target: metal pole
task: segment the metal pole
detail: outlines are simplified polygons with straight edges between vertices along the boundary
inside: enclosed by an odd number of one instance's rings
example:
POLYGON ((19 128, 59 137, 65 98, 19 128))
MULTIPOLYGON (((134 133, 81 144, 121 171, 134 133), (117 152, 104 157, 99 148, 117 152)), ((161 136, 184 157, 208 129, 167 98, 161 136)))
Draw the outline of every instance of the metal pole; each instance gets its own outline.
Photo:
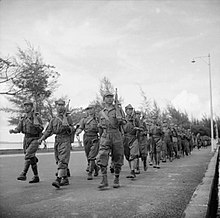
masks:
POLYGON ((214 136, 213 121, 213 113, 212 98, 212 87, 211 72, 211 67, 210 54, 208 54, 208 58, 209 72, 209 78, 210 94, 210 111, 211 127, 211 152, 214 152, 214 136))

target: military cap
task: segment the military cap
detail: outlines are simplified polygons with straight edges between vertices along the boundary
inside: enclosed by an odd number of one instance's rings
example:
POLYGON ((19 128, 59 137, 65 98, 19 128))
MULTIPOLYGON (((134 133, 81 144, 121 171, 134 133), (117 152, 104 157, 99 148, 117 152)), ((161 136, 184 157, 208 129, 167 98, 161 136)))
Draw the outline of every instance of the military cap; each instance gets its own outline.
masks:
POLYGON ((129 104, 124 108, 127 109, 133 109, 132 105, 130 104, 129 104))
POLYGON ((135 114, 141 114, 141 112, 139 111, 135 111, 135 114))
POLYGON ((65 101, 61 99, 58 100, 54 102, 56 103, 54 104, 59 105, 65 105, 65 101))
POLYGON ((28 100, 26 101, 25 101, 23 105, 25 106, 26 105, 31 105, 33 108, 33 102, 29 100, 28 100))
POLYGON ((103 95, 103 99, 107 96, 112 96, 113 98, 114 94, 108 91, 104 93, 106 94, 103 95))
POLYGON ((91 104, 89 105, 84 109, 87 110, 91 109, 95 107, 95 106, 91 104))
POLYGON ((158 118, 154 115, 153 114, 152 119, 156 119, 158 118))

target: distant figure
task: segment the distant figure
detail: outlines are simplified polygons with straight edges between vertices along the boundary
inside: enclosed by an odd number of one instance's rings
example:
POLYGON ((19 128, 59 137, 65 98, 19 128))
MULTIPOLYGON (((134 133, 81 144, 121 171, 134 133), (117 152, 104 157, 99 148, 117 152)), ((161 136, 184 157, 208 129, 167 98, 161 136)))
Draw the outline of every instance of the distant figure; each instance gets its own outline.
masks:
POLYGON ((33 103, 30 101, 28 101, 24 103, 24 108, 26 113, 24 117, 22 117, 18 124, 18 126, 14 129, 9 130, 10 134, 15 133, 22 133, 24 134, 23 147, 25 156, 25 160, 23 172, 17 178, 17 180, 25 181, 26 179, 26 175, 30 166, 31 165, 34 176, 29 182, 30 183, 38 183, 40 180, 38 175, 38 171, 37 166, 38 159, 36 156, 36 152, 38 149, 40 144, 38 141, 41 135, 43 130, 43 126, 42 121, 38 113, 35 112, 33 108, 33 103))

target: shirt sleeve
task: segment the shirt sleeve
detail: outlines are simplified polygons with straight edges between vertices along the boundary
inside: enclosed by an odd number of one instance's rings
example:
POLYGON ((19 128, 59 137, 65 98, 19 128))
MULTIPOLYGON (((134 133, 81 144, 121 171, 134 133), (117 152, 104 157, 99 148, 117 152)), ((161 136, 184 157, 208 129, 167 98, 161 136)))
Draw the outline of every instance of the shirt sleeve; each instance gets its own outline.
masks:
POLYGON ((43 134, 43 140, 47 139, 47 138, 53 134, 53 119, 51 119, 46 129, 43 134))
POLYGON ((15 129, 16 132, 19 133, 23 131, 23 119, 20 119, 18 124, 16 128, 15 129))

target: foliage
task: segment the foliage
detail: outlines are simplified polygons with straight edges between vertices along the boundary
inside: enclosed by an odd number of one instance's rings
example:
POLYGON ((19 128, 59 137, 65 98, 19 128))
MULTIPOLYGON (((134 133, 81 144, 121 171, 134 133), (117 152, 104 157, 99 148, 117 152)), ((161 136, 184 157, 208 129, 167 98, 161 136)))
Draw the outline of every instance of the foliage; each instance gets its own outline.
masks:
POLYGON ((51 108, 52 110, 51 103, 49 106, 49 100, 53 93, 57 87, 57 79, 59 76, 58 72, 54 71, 55 67, 44 63, 43 59, 40 52, 36 50, 29 44, 27 44, 27 48, 24 50, 18 47, 18 51, 15 57, 11 57, 12 63, 8 66, 12 73, 9 75, 14 75, 9 78, 5 81, 1 81, 7 84, 9 94, 6 94, 9 101, 16 109, 6 108, 2 108, 0 109, 7 112, 10 111, 13 115, 9 118, 9 122, 12 126, 17 123, 19 114, 23 111, 23 104, 25 100, 31 100, 34 102, 36 110, 41 114, 44 120, 47 120, 48 116, 48 111, 50 111, 51 116, 52 114, 51 108))

